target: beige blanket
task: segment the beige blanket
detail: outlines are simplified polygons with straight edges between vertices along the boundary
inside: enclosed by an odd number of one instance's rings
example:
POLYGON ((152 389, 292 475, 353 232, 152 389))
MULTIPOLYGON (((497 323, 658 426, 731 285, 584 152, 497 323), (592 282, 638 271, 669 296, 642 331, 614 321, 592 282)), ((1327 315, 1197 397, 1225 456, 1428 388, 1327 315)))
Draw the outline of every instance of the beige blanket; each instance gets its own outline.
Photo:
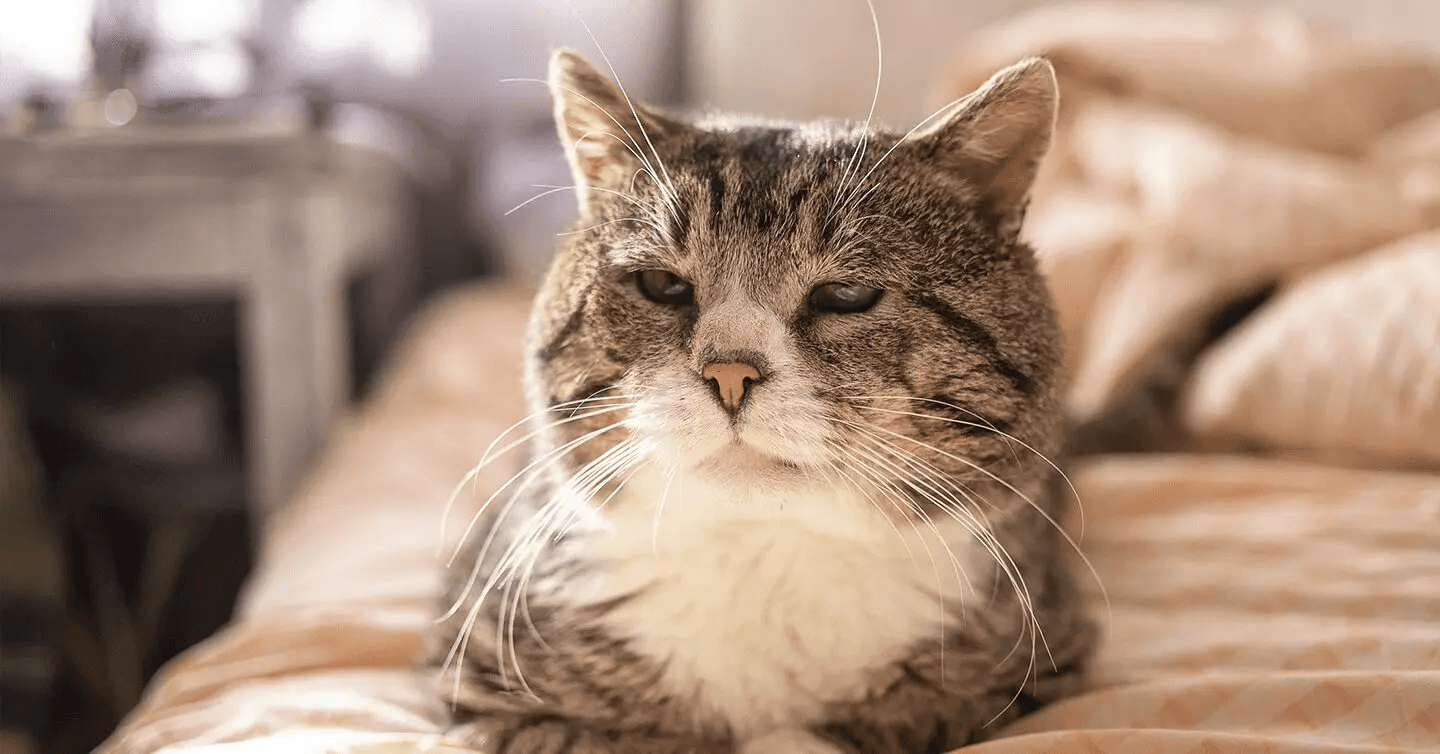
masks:
MULTIPOLYGON (((1098 413, 1195 338, 1195 322, 1228 299, 1270 279, 1282 281, 1277 297, 1186 366, 1174 410, 1193 453, 1097 458, 1075 474, 1085 513, 1083 541, 1110 599, 1094 589, 1108 631, 1093 691, 1035 714, 973 752, 1431 752, 1440 750, 1440 452, 1440 234, 1434 234, 1440 170, 1440 76, 1433 61, 1371 51, 1279 16, 1234 16, 1206 6, 1106 5, 1046 10, 973 39, 943 90, 966 89, 987 71, 1024 54, 1047 52, 1055 57, 1066 96, 1058 156, 1035 201, 1030 233, 1042 247, 1074 350, 1076 412, 1098 413)), ((452 490, 494 435, 519 416, 517 341, 525 303, 523 290, 493 286, 461 292, 439 303, 419 325, 382 391, 342 430, 306 492, 268 528, 263 559, 233 625, 169 665, 104 752, 459 751, 442 737, 428 679, 411 668, 436 594, 441 510, 452 490)), ((448 539, 482 497, 466 492, 452 517, 448 539)))
POLYGON ((1353 462, 1440 467, 1440 160, 1440 61, 1419 54, 1373 49, 1279 13, 1248 15, 1203 4, 1118 2, 1053 6, 975 36, 937 91, 937 103, 965 94, 997 68, 1024 55, 1046 54, 1056 66, 1062 93, 1060 132, 1036 191, 1027 230, 1047 266, 1071 347, 1072 407, 1080 417, 1096 416, 1194 348, 1202 324, 1233 300, 1276 280, 1282 284, 1280 299, 1199 361, 1178 409, 1185 429, 1208 447, 1240 447, 1238 441, 1353 462))

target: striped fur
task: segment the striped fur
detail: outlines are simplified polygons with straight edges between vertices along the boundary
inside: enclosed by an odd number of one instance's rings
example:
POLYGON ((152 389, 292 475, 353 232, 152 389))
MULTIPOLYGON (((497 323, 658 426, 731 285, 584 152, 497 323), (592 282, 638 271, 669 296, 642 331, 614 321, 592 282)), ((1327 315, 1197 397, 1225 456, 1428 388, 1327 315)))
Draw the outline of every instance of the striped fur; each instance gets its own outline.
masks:
POLYGON ((985 87, 908 134, 838 123, 789 124, 721 117, 688 122, 635 103, 573 52, 559 52, 550 70, 559 129, 576 176, 580 220, 562 245, 535 304, 527 349, 527 395, 540 427, 530 448, 535 470, 484 513, 466 556, 457 564, 431 652, 458 729, 488 750, 510 754, 593 752, 939 752, 971 741, 1076 687, 1095 636, 1068 570, 1052 456, 1060 447, 1062 374, 1057 326, 1032 252, 1018 240, 1027 191, 1048 145, 1058 95, 1049 64, 1031 59, 999 73, 985 87), (715 360, 746 360, 764 374, 733 418, 722 409, 699 372, 715 360), (836 282, 884 289, 872 310, 844 315, 817 311, 805 303, 814 286, 836 282), (666 307, 644 297, 634 277, 646 268, 668 271, 693 284, 693 303, 666 307))

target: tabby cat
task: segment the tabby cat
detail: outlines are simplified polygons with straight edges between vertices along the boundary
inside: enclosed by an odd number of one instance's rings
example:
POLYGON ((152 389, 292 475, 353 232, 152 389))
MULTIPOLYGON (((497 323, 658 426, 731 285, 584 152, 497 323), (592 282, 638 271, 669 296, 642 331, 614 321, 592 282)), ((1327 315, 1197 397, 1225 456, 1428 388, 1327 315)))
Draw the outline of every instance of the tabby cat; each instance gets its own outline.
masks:
POLYGON ((834 123, 789 124, 720 117, 690 122, 637 103, 573 51, 552 58, 549 79, 560 135, 574 173, 581 220, 560 249, 535 302, 525 354, 531 462, 480 514, 454 567, 430 652, 457 735, 498 754, 942 752, 985 737, 1017 717, 1078 688, 1095 633, 1070 572, 1058 470, 1047 460, 1060 446, 1062 373, 1056 322, 1032 251, 1018 239, 1029 188, 1052 137, 1058 94, 1053 69, 1042 59, 1021 61, 907 134, 834 123))

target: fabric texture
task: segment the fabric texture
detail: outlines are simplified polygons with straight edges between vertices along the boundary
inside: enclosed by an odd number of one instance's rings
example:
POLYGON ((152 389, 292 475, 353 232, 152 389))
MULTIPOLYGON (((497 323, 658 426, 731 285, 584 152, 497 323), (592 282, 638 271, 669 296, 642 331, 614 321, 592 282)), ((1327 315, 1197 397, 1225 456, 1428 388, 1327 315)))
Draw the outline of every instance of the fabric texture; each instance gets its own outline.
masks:
MULTIPOLYGON (((1027 718, 997 740, 971 748, 978 754, 1063 751, 1142 752, 1425 752, 1440 744, 1440 475, 1368 470, 1229 454, 1097 458, 1074 474, 1085 516, 1071 523, 1099 578, 1086 578, 1108 635, 1097 663, 1096 689, 1027 718)), ((264 568, 255 575, 235 624, 170 664, 104 752, 463 751, 459 742, 445 740, 430 678, 413 668, 438 592, 438 575, 449 549, 436 547, 443 510, 457 482, 520 410, 516 360, 525 291, 488 287, 457 294, 426 319, 382 393, 344 429, 310 487, 268 531, 264 568)), ((499 466, 460 491, 444 538, 453 546, 471 512, 508 472, 499 466)))
MULTIPOLYGON (((1102 414, 1171 355, 1192 346, 1200 327, 1229 301, 1269 284, 1300 285, 1319 268, 1341 263, 1440 225, 1440 61, 1420 54, 1372 48, 1278 12, 1242 13, 1212 5, 1120 2, 1047 7, 972 37, 936 95, 937 104, 964 95, 1000 66, 1026 55, 1047 55, 1055 65, 1063 96, 1056 143, 1035 192, 1027 230, 1049 274, 1071 348, 1072 407, 1081 418, 1102 414)), ((1219 422, 1197 407, 1191 429, 1202 435, 1271 442, 1296 440, 1240 420, 1219 422)), ((1382 329, 1385 306, 1360 306, 1350 312, 1355 328, 1382 329)), ((1329 365, 1337 378, 1364 385, 1366 366, 1354 359, 1329 365)), ((1354 342, 1324 342, 1327 332, 1317 327, 1309 334, 1315 348, 1350 354, 1354 342)), ((1292 385, 1304 378, 1304 362, 1287 365, 1277 358, 1269 363, 1292 385)), ((1434 294, 1420 297, 1417 321, 1435 312, 1434 294)), ((1196 387, 1195 396, 1223 393, 1229 386, 1196 387)), ((1427 268, 1440 263, 1417 253, 1413 264, 1427 268)), ((1311 411, 1315 404, 1289 401, 1288 409, 1311 411)), ((1384 407, 1360 403, 1344 414, 1384 407)), ((1225 379, 1260 379, 1230 371, 1225 379)))
POLYGON ((1432 231, 1327 267, 1296 282, 1200 360, 1186 404, 1186 424, 1199 433, 1238 436, 1282 449, 1307 449, 1341 460, 1440 468, 1440 231, 1432 231))
MULTIPOLYGON (((1078 564, 1106 631, 1091 691, 1025 718, 973 753, 1050 752, 1431 752, 1440 750, 1440 475, 1434 472, 1437 404, 1436 227, 1440 78, 1433 61, 1371 49, 1280 15, 1250 15, 1202 5, 1099 3, 1042 10, 969 39, 942 88, 946 99, 1020 56, 1048 52, 1057 64, 1064 96, 1059 140, 1035 196, 1027 231, 1040 250, 1070 339, 1076 413, 1098 412, 1129 390, 1158 361, 1195 340, 1196 323, 1240 293, 1277 280, 1280 293, 1203 353, 1185 376, 1180 415, 1198 439, 1224 442, 1182 453, 1097 457, 1072 474, 1084 511, 1070 523, 1095 572, 1078 564)), ((451 294, 418 322, 379 392, 339 432, 305 491, 267 526, 261 565, 231 626, 169 664, 103 752, 459 752, 464 747, 444 737, 431 679, 413 666, 438 596, 440 571, 473 512, 514 468, 500 463, 459 485, 493 440, 520 417, 519 348, 528 292, 517 285, 485 285, 451 294)))

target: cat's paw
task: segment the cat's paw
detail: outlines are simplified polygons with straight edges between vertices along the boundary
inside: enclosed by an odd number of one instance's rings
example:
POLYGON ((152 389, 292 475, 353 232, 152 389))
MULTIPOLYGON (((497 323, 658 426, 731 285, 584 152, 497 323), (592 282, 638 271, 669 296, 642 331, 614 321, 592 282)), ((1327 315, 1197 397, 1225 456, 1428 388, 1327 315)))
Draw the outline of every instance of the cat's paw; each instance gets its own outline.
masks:
POLYGON ((740 748, 739 754, 845 754, 841 749, 805 731, 793 729, 782 729, 749 741, 740 748))

